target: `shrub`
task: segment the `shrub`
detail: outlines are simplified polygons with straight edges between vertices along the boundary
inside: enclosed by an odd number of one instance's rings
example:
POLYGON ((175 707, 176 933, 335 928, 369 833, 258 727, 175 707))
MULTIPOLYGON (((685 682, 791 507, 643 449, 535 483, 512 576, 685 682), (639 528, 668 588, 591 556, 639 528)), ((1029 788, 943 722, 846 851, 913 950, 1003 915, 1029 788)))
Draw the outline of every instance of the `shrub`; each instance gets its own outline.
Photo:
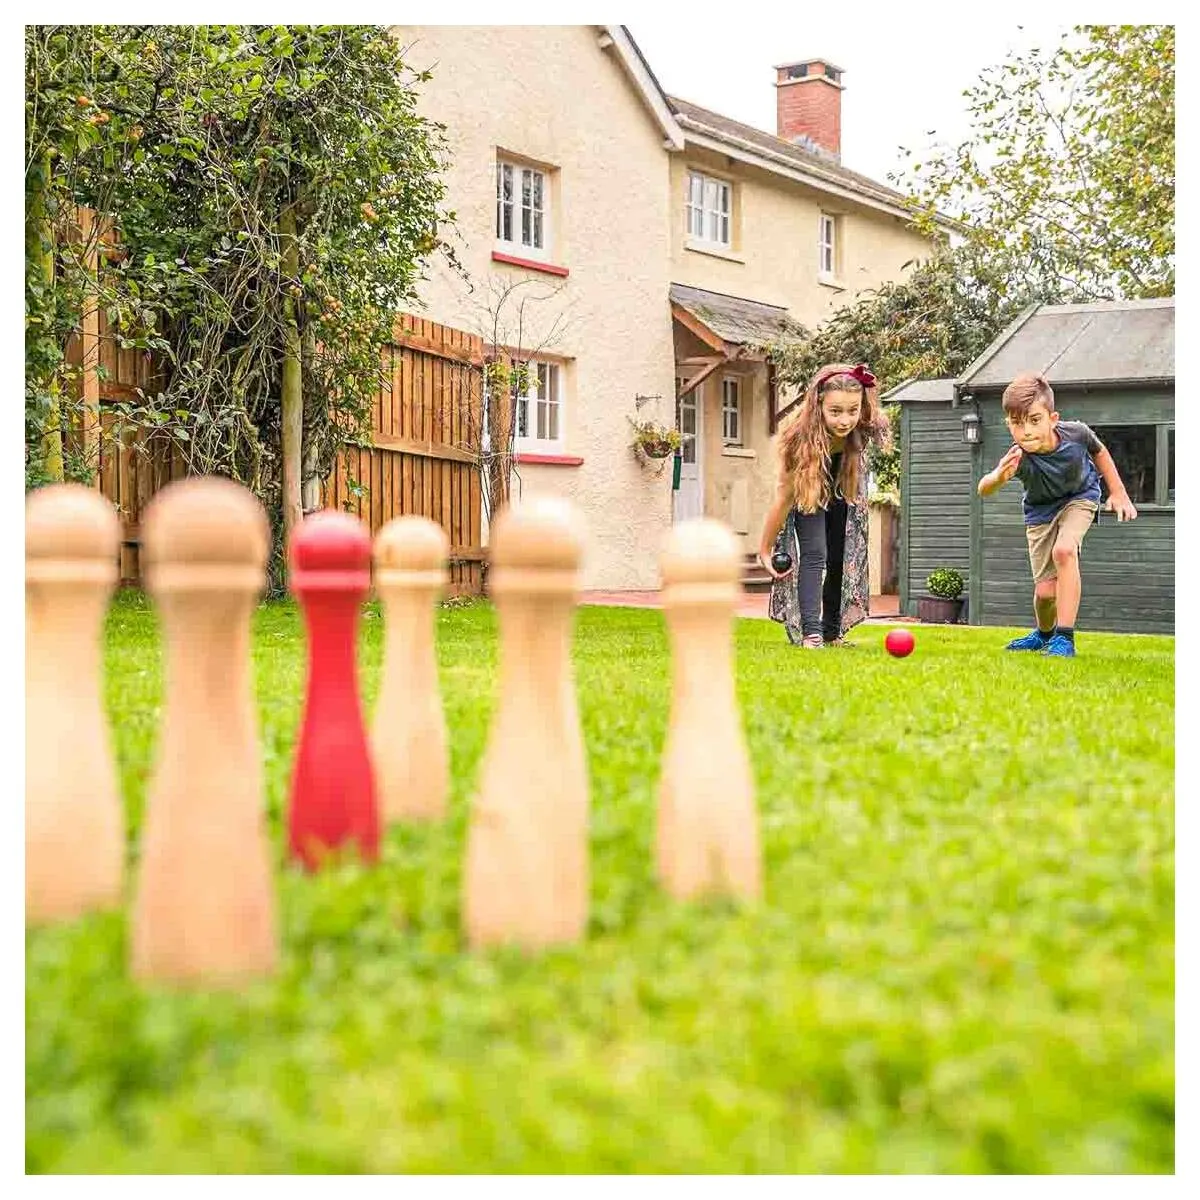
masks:
POLYGON ((958 571, 947 568, 939 568, 927 575, 926 586, 930 594, 937 597, 951 600, 958 599, 961 595, 964 588, 964 578, 958 571))

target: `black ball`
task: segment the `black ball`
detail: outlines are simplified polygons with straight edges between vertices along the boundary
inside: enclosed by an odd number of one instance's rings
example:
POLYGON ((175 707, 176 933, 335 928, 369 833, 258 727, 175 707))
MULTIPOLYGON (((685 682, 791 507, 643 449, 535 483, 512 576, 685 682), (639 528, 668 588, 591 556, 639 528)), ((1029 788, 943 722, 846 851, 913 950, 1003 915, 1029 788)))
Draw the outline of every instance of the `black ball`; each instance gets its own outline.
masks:
POLYGON ((777 551, 772 555, 771 562, 773 568, 781 574, 790 571, 792 567, 792 559, 790 555, 782 551, 777 551))

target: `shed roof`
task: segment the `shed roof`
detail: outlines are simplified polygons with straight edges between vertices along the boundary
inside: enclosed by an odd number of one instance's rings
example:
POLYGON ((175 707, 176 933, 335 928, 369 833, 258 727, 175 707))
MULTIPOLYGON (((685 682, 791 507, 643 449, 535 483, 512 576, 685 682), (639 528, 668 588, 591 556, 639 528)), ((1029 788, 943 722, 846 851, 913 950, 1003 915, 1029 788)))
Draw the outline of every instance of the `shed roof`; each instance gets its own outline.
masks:
POLYGON ((803 338, 806 334, 804 327, 791 318, 786 308, 679 284, 670 284, 670 301, 686 310, 724 341, 737 344, 758 344, 803 338))
POLYGON ((915 379, 907 381, 891 389, 880 398, 885 403, 937 402, 949 403, 953 401, 955 380, 951 377, 934 379, 915 379))
POLYGON ((957 381, 960 389, 1003 388, 1022 371, 1042 371, 1052 386, 1158 382, 1173 383, 1175 375, 1174 355, 1175 297, 1032 307, 997 338, 957 381))

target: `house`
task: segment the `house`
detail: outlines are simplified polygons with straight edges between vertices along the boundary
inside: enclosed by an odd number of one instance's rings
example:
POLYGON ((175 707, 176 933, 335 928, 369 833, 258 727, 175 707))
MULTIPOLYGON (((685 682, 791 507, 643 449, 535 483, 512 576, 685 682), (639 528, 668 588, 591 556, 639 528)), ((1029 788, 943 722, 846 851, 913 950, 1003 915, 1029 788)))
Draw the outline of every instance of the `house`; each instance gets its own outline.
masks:
POLYGON ((583 586, 615 590, 657 589, 659 548, 672 521, 703 513, 729 522, 752 553, 776 477, 769 446, 780 402, 762 343, 802 335, 861 290, 895 278, 931 245, 908 225, 901 195, 840 165, 840 70, 818 59, 775 68, 779 122, 774 136, 665 94, 624 26, 396 26, 410 66, 432 72, 419 91, 420 112, 445 126, 453 160, 447 174, 449 205, 458 215, 451 237, 466 277, 442 261, 431 263, 420 293, 430 318, 475 333, 532 361, 527 399, 520 407, 514 494, 557 494, 578 502, 589 523, 583 586), (685 435, 677 471, 665 471, 632 452, 631 419, 676 425, 685 435))
POLYGON ((1055 391, 1056 407, 1064 419, 1081 420, 1093 428, 1109 450, 1140 516, 1128 524, 1102 512, 1081 549, 1083 597, 1079 621, 1084 628, 1143 633, 1174 633, 1175 457, 1174 298, 1066 305, 1031 306, 957 379, 911 381, 889 392, 887 401, 901 405, 902 454, 901 511, 901 612, 914 616, 927 573, 941 565, 959 570, 968 581, 967 619, 973 624, 1024 626, 1032 619, 1032 592, 1021 508, 1021 487, 1014 482, 986 499, 977 495, 977 483, 1012 443, 1000 408, 1003 389, 1021 370, 1042 370, 1055 391))

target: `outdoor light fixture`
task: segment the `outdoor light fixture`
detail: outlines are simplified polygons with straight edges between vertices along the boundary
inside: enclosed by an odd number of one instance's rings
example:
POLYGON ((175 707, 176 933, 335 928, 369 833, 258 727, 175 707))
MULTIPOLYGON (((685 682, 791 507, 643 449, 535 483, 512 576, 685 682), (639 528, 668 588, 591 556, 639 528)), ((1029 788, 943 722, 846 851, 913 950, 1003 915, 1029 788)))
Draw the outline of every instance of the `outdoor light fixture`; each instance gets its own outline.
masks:
POLYGON ((977 408, 973 407, 964 413, 961 419, 962 429, 962 441, 969 445, 978 444, 981 440, 982 428, 977 408))

